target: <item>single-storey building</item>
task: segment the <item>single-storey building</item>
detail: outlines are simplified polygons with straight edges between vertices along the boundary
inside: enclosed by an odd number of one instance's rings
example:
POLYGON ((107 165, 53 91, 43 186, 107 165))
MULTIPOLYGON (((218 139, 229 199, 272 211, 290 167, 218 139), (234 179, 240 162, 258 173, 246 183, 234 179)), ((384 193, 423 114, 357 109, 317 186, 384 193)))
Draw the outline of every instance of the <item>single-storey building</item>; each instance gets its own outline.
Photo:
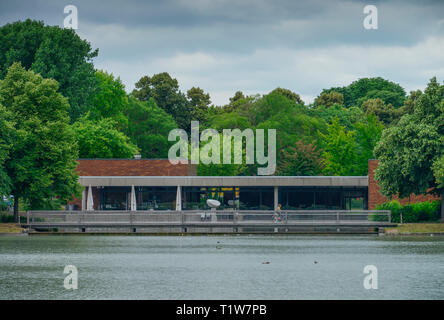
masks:
MULTIPOLYGON (((220 209, 258 210, 273 210, 281 203, 282 209, 305 210, 336 210, 375 209, 376 205, 388 200, 378 192, 379 188, 374 178, 374 171, 377 166, 377 160, 369 160, 369 176, 201 176, 197 176, 195 165, 180 164, 174 165, 166 159, 78 159, 79 183, 85 187, 82 198, 74 201, 67 206, 72 210, 185 210, 208 209, 206 199, 218 199, 221 204, 220 209)), ((432 196, 415 196, 414 201, 420 201, 438 199, 432 196)))

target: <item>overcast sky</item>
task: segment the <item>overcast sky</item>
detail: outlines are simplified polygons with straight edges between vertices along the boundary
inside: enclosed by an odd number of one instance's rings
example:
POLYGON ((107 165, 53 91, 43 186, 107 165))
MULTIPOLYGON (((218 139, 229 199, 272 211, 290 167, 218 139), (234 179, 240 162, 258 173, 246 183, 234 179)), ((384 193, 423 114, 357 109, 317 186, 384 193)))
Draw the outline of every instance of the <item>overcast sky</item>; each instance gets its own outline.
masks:
POLYGON ((182 92, 196 85, 210 93, 213 103, 223 105, 238 89, 248 94, 266 93, 277 87, 287 88, 300 94, 304 101, 311 102, 323 88, 346 85, 362 77, 380 76, 400 84, 407 90, 423 89, 431 77, 436 76, 441 83, 444 79, 444 1, 408 1, 404 0, 382 1, 356 1, 334 0, 327 1, 263 0, 175 0, 153 1, 141 0, 119 1, 115 0, 99 1, 87 0, 69 1, 51 0, 15 1, 0 0, 0 25, 28 18, 42 20, 47 24, 63 26, 65 5, 74 4, 78 9, 78 34, 89 41, 94 49, 99 47, 99 55, 94 61, 96 67, 120 76, 129 92, 140 77, 166 71, 178 79, 182 92), (378 30, 366 30, 363 25, 364 18, 363 7, 368 4, 374 4, 378 10, 378 30))

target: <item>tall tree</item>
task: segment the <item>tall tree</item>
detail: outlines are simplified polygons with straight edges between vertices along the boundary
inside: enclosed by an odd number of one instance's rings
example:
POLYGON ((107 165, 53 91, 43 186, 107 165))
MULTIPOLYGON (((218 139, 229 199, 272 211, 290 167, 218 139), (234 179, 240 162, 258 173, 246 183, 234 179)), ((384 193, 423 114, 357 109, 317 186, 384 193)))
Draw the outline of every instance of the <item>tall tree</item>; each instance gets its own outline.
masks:
POLYGON ((361 107, 363 111, 366 115, 375 115, 381 121, 385 124, 389 125, 395 122, 398 118, 399 113, 397 111, 391 104, 385 104, 383 100, 379 98, 375 99, 369 99, 362 103, 361 107))
POLYGON ((109 118, 105 118, 98 121, 92 121, 85 118, 81 118, 77 122, 73 124, 74 133, 79 147, 79 158, 132 158, 139 151, 136 145, 135 146, 125 134, 117 130, 115 121, 109 118))
POLYGON ((322 92, 320 96, 315 99, 314 104, 314 105, 318 107, 321 106, 327 107, 327 108, 334 105, 338 105, 342 106, 344 103, 344 98, 343 94, 335 91, 331 91, 329 92, 322 92))
MULTIPOLYGON (((401 197, 407 197, 411 194, 425 194, 432 188, 433 192, 443 195, 444 191, 440 183, 440 175, 435 176, 439 170, 441 158, 444 153, 444 85, 440 85, 433 77, 424 92, 416 100, 413 114, 407 114, 402 117, 397 125, 384 130, 380 141, 375 149, 375 154, 379 160, 379 165, 374 175, 381 188, 383 194, 390 197, 397 194, 401 197)), ((444 219, 444 201, 442 201, 442 216, 444 219)))
POLYGON ((178 81, 170 76, 166 71, 162 73, 156 74, 151 77, 147 76, 143 76, 135 85, 135 88, 133 94, 136 98, 142 101, 147 101, 152 97, 158 106, 168 113, 172 115, 179 127, 188 131, 190 128, 191 117, 190 106, 184 94, 179 91, 179 86, 178 81))
POLYGON ((18 211, 19 199, 23 199, 30 208, 37 209, 59 206, 80 193, 80 186, 77 181, 78 177, 75 172, 77 165, 76 159, 78 152, 73 133, 69 125, 69 117, 67 112, 69 107, 68 101, 58 91, 58 83, 51 79, 45 79, 31 71, 27 71, 18 63, 13 63, 9 69, 4 80, 0 80, 0 102, 11 115, 12 126, 9 131, 15 136, 5 163, 6 172, 10 180, 11 192, 14 197, 14 213, 16 221, 18 220, 18 211))
POLYGON ((377 117, 373 115, 368 115, 364 121, 355 123, 355 127, 357 135, 357 144, 356 167, 356 174, 364 176, 368 175, 368 160, 374 158, 374 154, 373 152, 376 145, 379 141, 384 128, 383 124, 379 121, 377 117))
POLYGON ((128 106, 128 100, 124 85, 119 78, 114 78, 114 76, 104 71, 98 70, 95 75, 98 83, 98 89, 92 97, 89 112, 89 118, 93 120, 99 120, 105 118, 109 118, 114 119, 122 131, 127 126, 128 122, 122 111, 128 106))
POLYGON ((276 93, 280 94, 285 97, 294 102, 297 104, 304 104, 303 100, 300 98, 299 94, 296 93, 288 89, 286 89, 278 87, 269 93, 276 93))
POLYGON ((380 77, 374 78, 362 78, 353 82, 349 85, 344 87, 336 87, 325 90, 323 90, 323 93, 328 93, 334 91, 343 94, 345 107, 360 106, 365 100, 379 98, 383 100, 386 104, 390 103, 396 108, 401 107, 404 103, 406 96, 405 90, 398 84, 384 79, 380 77))
POLYGON ((9 66, 16 62, 20 62, 25 69, 31 70, 45 78, 54 78, 59 84, 59 90, 69 101, 69 113, 72 123, 86 112, 92 95, 96 87, 95 73, 92 59, 98 55, 98 50, 92 50, 90 43, 82 39, 71 29, 63 29, 57 26, 45 26, 42 21, 33 21, 28 19, 4 25, 0 29, 0 79, 5 78, 9 66))
POLYGON ((321 152, 313 143, 307 144, 300 140, 295 145, 283 150, 278 164, 276 174, 282 176, 312 176, 319 175, 322 170, 321 158, 320 156, 321 152))
POLYGON ((190 105, 190 112, 191 120, 195 120, 199 121, 202 128, 208 128, 208 109, 211 103, 210 96, 209 94, 204 92, 201 88, 197 87, 193 87, 187 91, 187 97, 189 101, 190 105))
POLYGON ((4 106, 0 104, 0 201, 3 196, 9 196, 11 189, 11 182, 9 177, 6 171, 5 165, 12 143, 13 136, 14 130, 13 123, 11 122, 12 114, 6 110, 4 106))
POLYGON ((152 98, 147 101, 140 101, 130 96, 128 105, 124 111, 125 116, 128 118, 128 127, 125 132, 132 142, 136 144, 140 149, 141 157, 148 158, 167 158, 169 149, 173 143, 168 141, 168 136, 169 132, 178 127, 171 115, 166 113, 164 110, 158 107, 152 98))
POLYGON ((323 158, 322 162, 324 166, 323 172, 327 175, 338 176, 351 176, 356 175, 356 170, 355 166, 357 157, 356 152, 357 148, 356 145, 356 131, 346 131, 345 127, 340 125, 339 119, 335 118, 329 126, 328 124, 327 132, 326 134, 320 133, 321 137, 321 148, 323 149, 322 158, 323 158))

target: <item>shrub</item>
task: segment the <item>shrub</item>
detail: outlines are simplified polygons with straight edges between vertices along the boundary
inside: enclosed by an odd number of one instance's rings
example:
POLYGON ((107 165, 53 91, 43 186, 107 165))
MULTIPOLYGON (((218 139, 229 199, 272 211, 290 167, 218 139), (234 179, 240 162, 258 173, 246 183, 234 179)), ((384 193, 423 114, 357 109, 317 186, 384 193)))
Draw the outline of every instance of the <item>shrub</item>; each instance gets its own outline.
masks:
MULTIPOLYGON (((395 223, 399 223, 401 214, 402 214, 402 223, 411 223, 429 221, 437 221, 440 217, 440 201, 436 200, 432 202, 427 201, 410 204, 403 206, 397 200, 393 200, 376 206, 377 210, 391 210, 391 221, 395 223)), ((378 217, 374 217, 373 221, 378 221, 378 217)))
POLYGON ((421 221, 429 221, 438 220, 440 217, 440 201, 434 200, 436 201, 430 202, 427 201, 423 202, 415 203, 411 205, 412 207, 413 212, 418 216, 418 220, 421 221))
POLYGON ((15 222, 14 220, 14 216, 9 214, 0 214, 0 223, 11 223, 15 222))
MULTIPOLYGON (((391 212, 391 221, 396 223, 400 222, 400 211, 402 207, 398 200, 391 200, 393 201, 386 202, 382 204, 376 206, 377 211, 378 210, 390 210, 391 212)), ((385 216, 371 216, 371 220, 374 221, 386 221, 386 220, 385 216)))

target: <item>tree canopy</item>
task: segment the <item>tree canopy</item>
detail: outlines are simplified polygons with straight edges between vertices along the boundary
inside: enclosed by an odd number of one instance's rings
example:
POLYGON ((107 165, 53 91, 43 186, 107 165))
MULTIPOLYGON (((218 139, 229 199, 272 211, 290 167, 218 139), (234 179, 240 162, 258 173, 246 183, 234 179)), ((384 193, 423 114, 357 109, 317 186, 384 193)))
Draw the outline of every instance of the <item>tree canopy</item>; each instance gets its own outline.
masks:
POLYGON ((134 145, 126 135, 116 129, 116 122, 109 118, 105 118, 98 121, 89 120, 85 118, 82 118, 73 124, 73 128, 79 148, 79 158, 132 158, 139 150, 136 145, 134 145))
POLYGON ((96 91, 92 97, 89 107, 89 118, 95 120, 100 120, 106 118, 114 119, 120 128, 123 129, 128 125, 128 121, 122 112, 128 106, 128 100, 125 88, 120 79, 121 78, 114 78, 114 76, 104 71, 99 70, 94 74, 97 80, 98 86, 96 91))
POLYGON ((98 50, 92 50, 90 43, 82 39, 71 29, 64 29, 57 26, 45 26, 42 21, 34 21, 28 20, 11 23, 0 27, 0 79, 5 78, 9 67, 15 62, 20 62, 25 69, 39 73, 42 77, 55 79, 59 84, 59 90, 69 101, 69 107, 68 112, 73 122, 87 111, 90 99, 96 89, 96 80, 92 59, 98 55, 98 50))
POLYGON ((375 148, 375 154, 379 160, 379 165, 375 177, 381 188, 381 192, 390 197, 398 193, 400 197, 408 197, 411 193, 418 194, 426 194, 432 187, 434 192, 439 192, 441 187, 441 158, 444 152, 444 85, 440 85, 433 77, 424 92, 415 99, 413 114, 407 114, 402 117, 397 125, 384 130, 380 141, 375 148))
POLYGON ((342 87, 336 87, 324 90, 321 94, 319 98, 324 94, 327 94, 333 92, 339 93, 343 95, 344 103, 345 107, 357 106, 360 107, 363 102, 369 99, 375 99, 379 98, 387 104, 391 104, 396 108, 400 107, 404 104, 406 97, 405 90, 398 84, 384 79, 380 77, 374 78, 362 78, 351 83, 350 85, 342 87))
MULTIPOLYGON (((25 20, 0 26, 0 192, 5 195, 13 194, 34 208, 59 205, 78 191, 75 172, 76 158, 131 158, 138 152, 145 158, 165 158, 172 143, 168 141, 168 134, 172 129, 183 128, 189 133, 192 119, 200 122, 200 130, 211 128, 221 132, 225 129, 277 129, 277 175, 367 175, 367 160, 376 157, 381 161, 376 174, 384 194, 405 196, 411 193, 423 193, 432 188, 436 193, 443 189, 444 88, 433 77, 424 92, 412 91, 408 96, 400 85, 380 77, 359 79, 343 87, 334 87, 322 90, 312 104, 306 104, 295 91, 278 87, 265 94, 246 94, 238 89, 224 106, 212 105, 210 94, 196 84, 186 91, 181 91, 178 80, 166 72, 141 77, 132 93, 128 95, 120 78, 104 70, 94 70, 93 60, 98 54, 87 41, 80 38, 74 30, 45 25, 40 21, 25 20)), ((256 175, 258 164, 243 164, 226 165, 200 164, 197 173, 207 175, 256 175)), ((245 156, 246 141, 242 141, 242 152, 245 156)))
POLYGON ((52 79, 45 79, 31 71, 27 71, 18 63, 14 63, 9 68, 4 80, 0 80, 0 103, 7 110, 8 132, 5 136, 2 132, 1 141, 10 134, 12 138, 7 149, 7 155, 4 166, 10 185, 10 190, 15 200, 15 214, 17 219, 19 199, 23 199, 27 205, 35 209, 51 207, 55 208, 80 192, 80 186, 77 181, 78 177, 75 172, 78 150, 74 135, 69 125, 68 102, 58 91, 58 83, 52 79))
POLYGON ((168 151, 172 144, 172 143, 168 141, 168 135, 170 131, 177 128, 177 125, 172 116, 157 106, 153 98, 152 98, 147 101, 140 101, 130 96, 128 105, 123 112, 128 119, 128 127, 125 131, 126 135, 130 138, 133 143, 139 147, 141 156, 145 158, 168 158, 168 151))
POLYGON ((142 101, 147 101, 151 98, 153 98, 157 105, 173 117, 179 127, 180 128, 189 131, 191 120, 191 112, 189 103, 184 94, 179 89, 178 81, 170 76, 166 71, 152 76, 144 76, 135 84, 135 88, 133 92, 134 97, 142 101))

